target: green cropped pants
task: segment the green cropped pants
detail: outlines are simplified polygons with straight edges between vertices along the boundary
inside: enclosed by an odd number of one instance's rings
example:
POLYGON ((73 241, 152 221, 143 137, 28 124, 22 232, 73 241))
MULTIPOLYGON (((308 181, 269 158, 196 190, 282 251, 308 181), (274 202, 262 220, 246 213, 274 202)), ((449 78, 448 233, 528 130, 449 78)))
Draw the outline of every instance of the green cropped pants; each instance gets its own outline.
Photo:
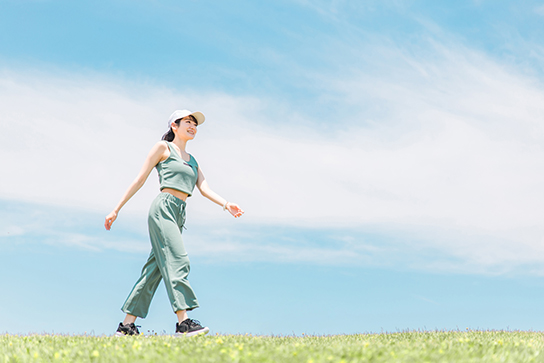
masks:
POLYGON ((149 233, 152 249, 148 259, 143 268, 140 276, 126 300, 122 308, 123 312, 143 318, 147 316, 150 304, 156 290, 161 280, 164 279, 166 290, 174 312, 181 310, 191 310, 199 306, 196 296, 187 279, 190 269, 190 263, 182 239, 182 230, 185 219, 185 209, 186 205, 184 201, 168 193, 160 193, 153 202, 149 210, 148 221, 149 233))

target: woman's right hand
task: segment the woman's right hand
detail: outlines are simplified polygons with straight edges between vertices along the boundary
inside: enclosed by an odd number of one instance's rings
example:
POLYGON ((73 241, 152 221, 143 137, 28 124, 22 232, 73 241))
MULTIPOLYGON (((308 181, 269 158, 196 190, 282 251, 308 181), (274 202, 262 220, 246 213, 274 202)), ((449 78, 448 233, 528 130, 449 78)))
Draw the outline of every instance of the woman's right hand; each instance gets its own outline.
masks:
POLYGON ((107 216, 106 217, 105 222, 105 226, 106 230, 110 230, 111 228, 111 226, 116 219, 117 217, 117 213, 114 211, 113 211, 107 216))

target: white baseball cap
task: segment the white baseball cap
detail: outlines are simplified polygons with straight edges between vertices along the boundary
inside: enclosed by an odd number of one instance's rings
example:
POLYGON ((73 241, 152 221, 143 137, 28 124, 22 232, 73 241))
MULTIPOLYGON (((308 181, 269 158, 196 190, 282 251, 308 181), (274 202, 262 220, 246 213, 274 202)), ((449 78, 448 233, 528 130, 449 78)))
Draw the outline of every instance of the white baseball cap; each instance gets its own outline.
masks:
POLYGON ((177 110, 172 113, 172 114, 169 119, 168 124, 168 128, 170 128, 172 123, 177 120, 187 116, 191 115, 196 119, 197 125, 201 125, 205 121, 205 117, 203 113, 196 111, 197 112, 192 112, 188 110, 177 110))

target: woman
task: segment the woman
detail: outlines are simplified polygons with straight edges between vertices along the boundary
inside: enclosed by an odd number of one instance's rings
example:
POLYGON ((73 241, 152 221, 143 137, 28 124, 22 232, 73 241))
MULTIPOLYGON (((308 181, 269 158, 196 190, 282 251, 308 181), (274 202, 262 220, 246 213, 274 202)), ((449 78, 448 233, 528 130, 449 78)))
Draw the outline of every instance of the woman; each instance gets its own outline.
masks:
POLYGON ((159 175, 161 192, 154 200, 149 210, 148 225, 152 249, 140 277, 134 286, 122 308, 126 315, 124 321, 120 323, 116 333, 117 336, 139 334, 135 321, 137 317, 146 318, 152 298, 159 283, 163 278, 172 307, 178 318, 176 325, 176 335, 190 336, 208 333, 209 328, 201 326, 198 321, 188 318, 187 312, 199 306, 195 295, 187 279, 190 268, 189 260, 183 244, 181 233, 185 219, 186 198, 191 196, 195 185, 203 196, 220 205, 235 217, 240 217, 244 212, 238 205, 228 202, 210 189, 200 168, 194 157, 186 152, 186 143, 195 137, 198 126, 204 122, 205 118, 201 112, 191 112, 187 110, 177 110, 170 117, 168 124, 169 129, 162 139, 154 145, 147 157, 138 175, 129 187, 116 207, 105 219, 105 228, 109 231, 123 205, 144 185, 153 167, 156 167, 159 175))

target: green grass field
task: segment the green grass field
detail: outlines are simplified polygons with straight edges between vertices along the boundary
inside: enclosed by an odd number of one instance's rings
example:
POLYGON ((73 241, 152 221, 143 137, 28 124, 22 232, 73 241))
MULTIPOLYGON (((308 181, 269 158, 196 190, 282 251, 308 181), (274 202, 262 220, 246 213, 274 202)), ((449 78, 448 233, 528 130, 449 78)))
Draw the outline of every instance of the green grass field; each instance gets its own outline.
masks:
POLYGON ((302 362, 306 363, 331 362, 544 362, 544 333, 537 332, 473 331, 456 331, 452 332, 410 332, 329 336, 277 337, 242 335, 220 335, 189 338, 179 338, 168 336, 108 337, 44 335, 19 336, 13 335, 0 335, 0 362, 302 362))

